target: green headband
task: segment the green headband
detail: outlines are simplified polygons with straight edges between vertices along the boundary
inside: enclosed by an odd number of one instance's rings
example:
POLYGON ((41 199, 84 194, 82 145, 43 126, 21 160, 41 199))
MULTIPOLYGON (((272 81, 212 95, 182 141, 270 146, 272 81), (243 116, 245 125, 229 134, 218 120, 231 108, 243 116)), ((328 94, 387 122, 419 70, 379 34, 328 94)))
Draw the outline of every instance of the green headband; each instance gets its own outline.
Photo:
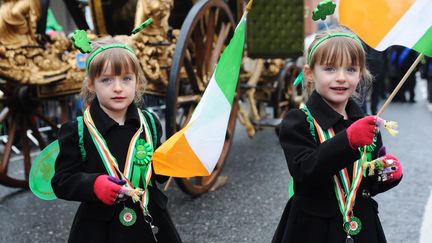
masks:
POLYGON ((122 48, 127 50, 133 54, 134 55, 135 55, 134 51, 129 47, 126 45, 118 43, 112 43, 114 44, 109 44, 102 46, 98 48, 89 56, 87 60, 86 67, 87 72, 89 72, 89 69, 91 61, 95 58, 95 56, 104 51, 108 49, 115 48, 122 48))
POLYGON ((357 41, 361 46, 362 44, 362 43, 358 37, 356 35, 348 33, 340 32, 334 32, 336 33, 331 33, 319 39, 312 47, 307 60, 307 64, 309 64, 313 53, 319 44, 328 39, 335 37, 348 37, 352 38, 357 41))
MULTIPOLYGON (((355 35, 350 33, 340 32, 334 32, 336 33, 331 33, 321 38, 317 41, 315 43, 311 48, 310 52, 309 52, 307 60, 307 64, 310 64, 310 61, 315 50, 318 46, 319 45, 326 40, 335 37, 348 37, 352 38, 357 41, 361 46, 362 44, 362 43, 360 39, 355 35)), ((295 80, 293 84, 295 86, 296 86, 301 83, 303 87, 303 80, 304 74, 303 70, 302 70, 295 80)))

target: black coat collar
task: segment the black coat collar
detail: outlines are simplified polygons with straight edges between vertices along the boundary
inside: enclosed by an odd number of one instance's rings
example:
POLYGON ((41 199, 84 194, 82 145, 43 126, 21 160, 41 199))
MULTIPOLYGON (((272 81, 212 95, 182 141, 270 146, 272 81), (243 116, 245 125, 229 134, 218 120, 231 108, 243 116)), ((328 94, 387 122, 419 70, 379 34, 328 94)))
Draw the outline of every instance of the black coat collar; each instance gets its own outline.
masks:
MULTIPOLYGON (((325 130, 330 128, 334 126, 338 121, 343 120, 343 116, 331 108, 316 91, 313 91, 306 104, 307 107, 319 125, 325 130)), ((364 116, 364 114, 361 109, 354 100, 350 98, 347 104, 346 109, 349 120, 356 120, 364 116)))
MULTIPOLYGON (((101 135, 105 135, 110 129, 111 128, 115 126, 118 126, 119 124, 107 115, 102 109, 99 104, 98 100, 95 98, 90 107, 90 112, 93 120, 98 130, 101 135)), ((130 125, 134 127, 138 128, 140 124, 139 114, 138 114, 136 105, 133 102, 128 108, 127 112, 126 113, 125 125, 130 125)))

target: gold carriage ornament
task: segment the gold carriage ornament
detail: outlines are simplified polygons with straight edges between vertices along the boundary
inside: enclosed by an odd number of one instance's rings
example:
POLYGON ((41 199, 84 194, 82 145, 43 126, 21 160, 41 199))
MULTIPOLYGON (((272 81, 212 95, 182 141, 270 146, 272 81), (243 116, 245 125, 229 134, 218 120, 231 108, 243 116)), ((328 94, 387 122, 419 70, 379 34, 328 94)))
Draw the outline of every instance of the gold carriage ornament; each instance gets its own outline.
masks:
POLYGON ((60 95, 66 93, 73 93, 79 91, 83 77, 82 72, 74 63, 76 51, 72 49, 71 42, 63 35, 58 35, 49 41, 43 40, 40 36, 36 35, 36 25, 41 15, 41 8, 39 0, 12 0, 3 2, 0 8, 0 40, 0 76, 7 81, 14 82, 19 84, 40 85, 44 85, 67 80, 67 83, 63 82, 63 85, 58 85, 57 89, 52 88, 40 95, 47 97, 51 95, 60 95))

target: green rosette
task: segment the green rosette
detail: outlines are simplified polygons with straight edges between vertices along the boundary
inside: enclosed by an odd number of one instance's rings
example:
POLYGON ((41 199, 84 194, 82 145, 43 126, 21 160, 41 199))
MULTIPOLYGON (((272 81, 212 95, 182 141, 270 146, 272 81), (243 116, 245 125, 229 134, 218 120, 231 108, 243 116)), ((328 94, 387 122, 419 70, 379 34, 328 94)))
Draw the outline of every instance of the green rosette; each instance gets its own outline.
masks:
POLYGON ((35 159, 32 165, 30 170, 29 181, 29 186, 34 195, 44 200, 52 200, 57 198, 53 191, 51 184, 51 180, 54 175, 55 169, 55 161, 59 152, 59 144, 57 139, 41 151, 41 152, 35 159))
POLYGON ((151 160, 153 154, 153 150, 151 145, 145 142, 145 140, 141 139, 139 139, 136 144, 135 147, 134 163, 139 166, 148 165, 151 160))

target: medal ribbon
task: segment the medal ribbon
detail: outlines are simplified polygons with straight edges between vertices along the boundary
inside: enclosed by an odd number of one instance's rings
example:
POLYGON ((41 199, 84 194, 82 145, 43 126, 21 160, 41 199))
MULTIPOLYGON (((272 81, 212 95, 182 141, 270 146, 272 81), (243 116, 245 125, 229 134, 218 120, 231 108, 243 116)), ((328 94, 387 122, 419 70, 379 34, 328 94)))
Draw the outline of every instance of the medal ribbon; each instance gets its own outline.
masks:
MULTIPOLYGON (((344 223, 349 222, 355 202, 355 197, 363 177, 361 172, 363 171, 363 166, 366 156, 366 150, 361 153, 361 159, 354 162, 353 167, 353 180, 351 183, 350 181, 347 169, 346 168, 342 169, 339 173, 342 183, 340 183, 338 176, 334 174, 335 191, 339 206, 341 212, 343 217, 344 223)), ((331 138, 335 135, 334 131, 331 127, 326 131, 323 130, 316 121, 317 120, 313 119, 314 124, 317 129, 318 136, 321 143, 331 138)))
POLYGON ((131 139, 128 150, 123 173, 119 170, 117 161, 109 150, 105 140, 104 139, 97 129, 92 119, 89 106, 87 107, 84 113, 84 121, 89 131, 96 148, 109 175, 120 179, 124 179, 127 183, 126 186, 133 189, 139 186, 139 180, 142 175, 144 190, 140 205, 143 211, 148 215, 147 204, 148 206, 149 197, 147 191, 147 187, 150 182, 152 171, 151 160, 147 166, 140 166, 133 163, 133 159, 135 152, 135 146, 141 133, 145 130, 146 142, 148 141, 153 152, 153 143, 149 127, 141 111, 137 108, 140 119, 140 127, 131 139))

